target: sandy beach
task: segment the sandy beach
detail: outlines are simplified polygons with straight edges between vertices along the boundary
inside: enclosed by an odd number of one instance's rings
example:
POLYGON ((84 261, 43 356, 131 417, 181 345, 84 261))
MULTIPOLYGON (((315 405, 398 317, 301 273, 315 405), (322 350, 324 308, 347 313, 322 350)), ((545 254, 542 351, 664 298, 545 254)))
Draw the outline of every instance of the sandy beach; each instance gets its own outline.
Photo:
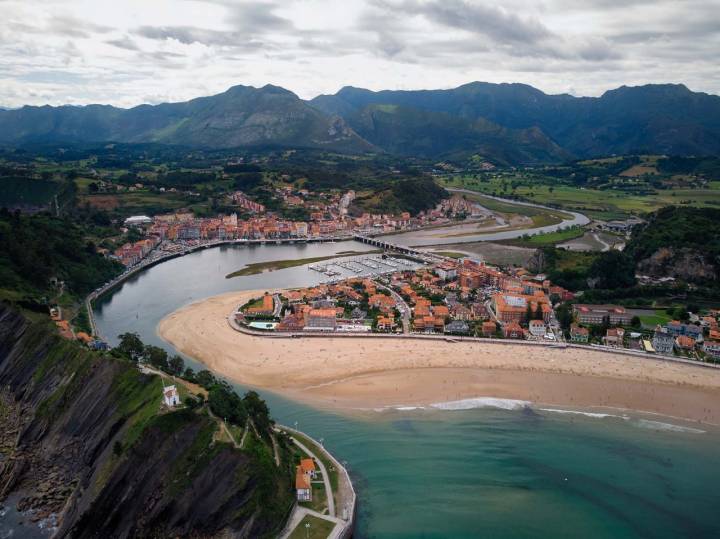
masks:
POLYGON ((397 406, 411 406, 481 397, 516 399, 545 405, 619 408, 654 413, 711 424, 720 424, 720 370, 653 359, 571 348, 557 349, 518 344, 511 345, 486 342, 455 342, 402 339, 341 338, 275 339, 245 335, 230 328, 227 318, 234 308, 263 292, 234 292, 213 297, 185 306, 163 319, 158 326, 158 334, 179 350, 205 364, 210 369, 239 383, 269 390, 319 406, 351 410, 397 406))

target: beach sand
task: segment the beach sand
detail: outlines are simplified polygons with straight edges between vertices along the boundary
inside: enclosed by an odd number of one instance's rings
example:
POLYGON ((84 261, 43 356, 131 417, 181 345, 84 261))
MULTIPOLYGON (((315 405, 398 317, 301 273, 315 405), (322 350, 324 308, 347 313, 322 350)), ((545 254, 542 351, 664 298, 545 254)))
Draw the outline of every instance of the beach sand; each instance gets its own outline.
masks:
POLYGON ((481 397, 498 397, 566 407, 609 407, 655 413, 711 424, 720 424, 720 370, 653 359, 571 348, 561 349, 526 345, 483 342, 449 342, 412 339, 328 338, 277 339, 251 336, 232 330, 226 318, 239 305, 264 292, 245 292, 223 294, 185 306, 162 320, 158 327, 158 334, 182 352, 205 364, 211 370, 239 383, 276 392, 317 406, 350 410, 419 405, 481 397))

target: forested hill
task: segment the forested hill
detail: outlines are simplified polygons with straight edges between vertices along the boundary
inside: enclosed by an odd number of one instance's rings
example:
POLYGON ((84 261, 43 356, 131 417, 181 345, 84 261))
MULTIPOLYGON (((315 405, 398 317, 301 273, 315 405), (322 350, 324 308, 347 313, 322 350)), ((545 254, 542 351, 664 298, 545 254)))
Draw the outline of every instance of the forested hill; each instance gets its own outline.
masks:
POLYGON ((34 143, 158 143, 200 148, 290 148, 319 149, 352 154, 369 152, 428 158, 466 159, 475 155, 506 165, 558 162, 565 159, 639 153, 678 155, 720 155, 720 97, 691 91, 683 85, 665 84, 616 88, 597 98, 549 95, 528 85, 475 82, 447 90, 395 91, 375 92, 358 88, 344 88, 334 95, 323 95, 306 102, 288 90, 270 84, 263 87, 235 86, 220 94, 193 99, 187 102, 146 105, 125 109, 104 105, 44 107, 28 106, 11 110, 0 110, 0 144, 13 146, 34 143))
POLYGON ((24 302, 39 302, 44 297, 62 292, 84 295, 122 271, 121 265, 100 255, 94 243, 86 239, 83 229, 69 218, 58 218, 43 214, 29 216, 0 209, 0 299, 9 299, 24 302), (64 283, 61 287, 58 282, 64 283))
POLYGON ((720 155, 720 97, 692 91, 680 84, 661 84, 619 88, 608 91, 596 98, 548 94, 525 84, 498 84, 474 82, 449 90, 383 91, 376 92, 359 88, 347 87, 332 95, 319 96, 311 101, 312 105, 326 113, 341 115, 354 125, 370 107, 389 106, 440 113, 472 122, 482 119, 511 130, 524 130, 536 128, 565 151, 579 157, 640 153, 662 153, 672 155, 720 155))
POLYGON ((638 273, 656 276, 670 276, 693 282, 715 282, 720 275, 720 209, 668 206, 650 215, 646 224, 634 231, 632 238, 624 250, 638 262, 637 267, 638 273))

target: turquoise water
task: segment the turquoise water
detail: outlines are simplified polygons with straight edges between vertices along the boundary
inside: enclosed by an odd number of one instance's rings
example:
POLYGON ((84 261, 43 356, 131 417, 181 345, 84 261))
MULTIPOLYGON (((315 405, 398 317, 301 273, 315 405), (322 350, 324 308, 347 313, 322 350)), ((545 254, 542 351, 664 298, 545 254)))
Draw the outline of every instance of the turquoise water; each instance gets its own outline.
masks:
MULTIPOLYGON (((590 417, 529 409, 413 410, 364 411, 350 417, 310 408, 267 392, 263 393, 278 421, 291 426, 296 420, 300 429, 323 441, 337 458, 346 462, 359 495, 357 537, 399 538, 472 537, 512 538, 517 537, 720 537, 720 431, 702 426, 703 432, 665 430, 683 422, 655 417, 590 417)), ((358 248, 355 243, 308 246, 268 246, 251 249, 230 247, 203 251, 156 266, 137 276, 95 307, 101 333, 110 338, 124 331, 137 331, 145 341, 164 345, 155 332, 158 320, 188 302, 231 290, 310 284, 317 274, 302 267, 228 280, 223 276, 250 261, 318 256, 358 248)))

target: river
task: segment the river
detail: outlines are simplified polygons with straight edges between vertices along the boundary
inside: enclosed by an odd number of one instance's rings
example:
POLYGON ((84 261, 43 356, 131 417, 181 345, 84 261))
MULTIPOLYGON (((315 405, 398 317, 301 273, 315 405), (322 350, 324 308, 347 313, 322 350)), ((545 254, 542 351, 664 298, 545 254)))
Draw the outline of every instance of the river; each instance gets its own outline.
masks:
MULTIPOLYGON (((569 414, 532 407, 497 409, 509 403, 477 401, 474 408, 463 410, 419 409, 364 411, 350 417, 305 406, 263 391, 274 417, 322 439, 339 460, 346 461, 359 495, 357 536, 382 538, 547 537, 719 537, 720 475, 719 431, 710 427, 676 428, 673 420, 612 411, 605 415, 569 414)), ((144 341, 172 349, 155 334, 159 319, 190 302, 232 290, 311 285, 323 276, 301 266, 259 275, 225 279, 225 275, 251 262, 312 257, 368 247, 354 242, 330 244, 213 248, 164 262, 135 276, 95 304, 95 316, 101 333, 114 343, 117 335, 128 330, 138 332, 144 341)))
POLYGON ((513 230, 505 230, 482 232, 470 235, 467 224, 462 224, 446 227, 430 229, 421 229, 387 236, 388 241, 401 245, 419 247, 443 244, 471 243, 481 241, 495 241, 512 239, 527 235, 532 235, 551 232, 574 226, 583 226, 589 223, 590 219, 583 214, 576 212, 551 208, 533 203, 521 201, 513 201, 488 195, 482 195, 474 191, 463 189, 447 189, 452 193, 479 195, 502 203, 548 210, 570 216, 559 223, 539 227, 525 228, 513 230))

